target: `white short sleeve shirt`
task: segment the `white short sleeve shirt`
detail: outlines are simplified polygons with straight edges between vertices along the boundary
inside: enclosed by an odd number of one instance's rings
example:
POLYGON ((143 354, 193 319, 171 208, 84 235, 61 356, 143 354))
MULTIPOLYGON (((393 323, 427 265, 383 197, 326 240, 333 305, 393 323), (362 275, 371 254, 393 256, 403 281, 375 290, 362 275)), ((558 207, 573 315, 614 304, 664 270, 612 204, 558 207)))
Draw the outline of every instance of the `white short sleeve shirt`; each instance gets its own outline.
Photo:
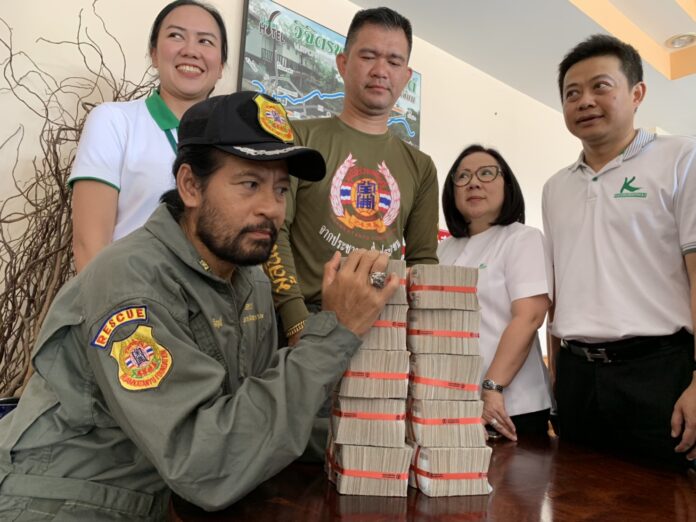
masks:
POLYGON ((683 256, 696 250, 696 138, 660 136, 641 130, 623 153, 596 173, 580 159, 555 175, 545 183, 542 202, 545 231, 555 275, 556 303, 552 333, 558 337, 588 342, 612 341, 630 337, 669 335, 683 328, 693 331, 690 308, 689 283, 683 256))
POLYGON ((172 170, 175 157, 174 151, 164 132, 153 119, 146 106, 145 98, 133 101, 104 103, 94 108, 89 115, 82 133, 69 180, 70 185, 79 180, 96 180, 111 185, 119 191, 116 224, 112 240, 117 240, 143 225, 156 208, 163 193, 176 187, 172 170))
MULTIPOLYGON (((448 238, 439 245, 438 254, 441 265, 453 265, 479 268, 478 295, 481 311, 480 348, 484 363, 483 376, 487 372, 497 350, 500 337, 512 318, 511 305, 514 300, 545 294, 552 295, 550 273, 544 251, 544 238, 539 230, 519 223, 504 226, 494 226, 483 232, 468 238, 448 238)), ((550 389, 547 370, 542 357, 538 334, 534 338, 526 361, 504 392, 506 408, 509 415, 516 415, 543 410, 551 407, 550 389)))

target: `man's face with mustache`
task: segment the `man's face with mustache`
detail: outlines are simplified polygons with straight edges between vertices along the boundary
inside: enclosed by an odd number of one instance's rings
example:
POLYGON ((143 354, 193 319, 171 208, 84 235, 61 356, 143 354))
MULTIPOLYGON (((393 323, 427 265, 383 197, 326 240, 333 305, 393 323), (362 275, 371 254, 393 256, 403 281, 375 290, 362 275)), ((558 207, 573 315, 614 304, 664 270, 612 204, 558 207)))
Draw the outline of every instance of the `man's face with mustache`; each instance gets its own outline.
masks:
POLYGON ((222 261, 238 266, 256 265, 265 262, 269 257, 285 215, 285 194, 289 187, 289 179, 285 161, 261 162, 254 162, 230 156, 226 166, 220 172, 216 172, 204 189, 195 228, 199 241, 213 254, 222 261))
POLYGON ((267 219, 255 225, 244 226, 234 238, 229 234, 216 234, 221 228, 220 221, 215 209, 211 207, 204 207, 204 210, 199 217, 197 227, 199 237, 206 247, 218 257, 237 266, 245 266, 261 264, 268 259, 277 238, 277 228, 272 221, 267 219))

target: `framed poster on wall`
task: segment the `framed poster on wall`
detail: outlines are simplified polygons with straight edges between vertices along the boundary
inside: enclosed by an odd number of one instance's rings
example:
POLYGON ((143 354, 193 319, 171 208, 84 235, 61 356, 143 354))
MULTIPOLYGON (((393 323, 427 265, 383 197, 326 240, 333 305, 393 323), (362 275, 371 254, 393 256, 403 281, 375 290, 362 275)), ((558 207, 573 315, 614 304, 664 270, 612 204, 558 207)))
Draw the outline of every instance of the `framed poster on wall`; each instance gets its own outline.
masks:
MULTIPOLYGON (((245 7, 238 90, 250 90, 270 94, 283 104, 291 119, 329 117, 340 113, 343 105, 343 82, 336 67, 335 56, 344 49, 345 37, 291 10, 272 0, 248 0, 245 7)), ((421 75, 415 71, 387 121, 393 133, 415 146, 419 146, 421 75)))

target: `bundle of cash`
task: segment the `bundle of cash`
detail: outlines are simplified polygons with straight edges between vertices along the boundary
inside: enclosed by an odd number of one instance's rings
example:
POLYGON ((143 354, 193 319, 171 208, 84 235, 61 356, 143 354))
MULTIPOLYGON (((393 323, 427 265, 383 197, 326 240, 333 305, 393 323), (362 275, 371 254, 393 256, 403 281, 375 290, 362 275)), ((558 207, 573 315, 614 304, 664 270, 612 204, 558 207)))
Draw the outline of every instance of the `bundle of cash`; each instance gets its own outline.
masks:
POLYGON ((389 448, 335 444, 332 465, 336 473, 336 487, 340 494, 359 495, 390 496, 405 497, 407 493, 409 472, 413 448, 408 445, 398 448, 389 448))
MULTIPOLYGON (((402 260, 396 260, 390 259, 384 272, 389 275, 393 273, 398 276, 400 283, 399 287, 387 303, 389 305, 408 305, 407 286, 407 269, 406 262, 402 260)), ((341 257, 341 267, 345 263, 346 257, 341 257)))
POLYGON ((412 354, 411 359, 410 396, 415 399, 460 400, 478 400, 480 395, 480 383, 482 367, 482 357, 473 355, 412 354))
POLYGON ((406 350, 406 334, 408 305, 386 305, 377 320, 368 332, 363 338, 362 350, 406 350))
POLYGON ((415 265, 410 269, 408 288, 409 305, 412 309, 479 310, 476 289, 478 278, 478 269, 458 266, 426 265, 415 265))
POLYGON ((479 355, 480 311, 456 310, 412 309, 408 311, 407 349, 413 353, 432 353, 468 355, 479 355))
POLYGON ((486 446, 478 448, 428 448, 415 446, 409 480, 409 484, 431 497, 465 495, 477 495, 488 494, 491 490, 487 480, 488 469, 492 452, 491 448, 486 446))
POLYGON ((343 397, 392 398, 406 399, 408 392, 409 353, 404 351, 365 350, 360 349, 353 355, 348 369, 344 374, 342 379, 338 385, 338 394, 343 397))
POLYGON ((407 288, 407 271, 406 262, 402 260, 395 260, 389 259, 385 272, 388 274, 395 273, 399 278, 400 283, 399 287, 387 303, 389 305, 408 305, 407 288))
POLYGON ((334 398, 331 422, 335 442, 341 444, 387 447, 403 447, 405 438, 406 422, 406 401, 402 399, 375 399, 339 397, 334 398))
POLYGON ((409 414, 407 418, 407 431, 408 439, 419 445, 431 448, 438 447, 482 447, 486 445, 485 431, 481 418, 483 406, 483 402, 479 400, 462 401, 412 400, 410 403, 409 414))

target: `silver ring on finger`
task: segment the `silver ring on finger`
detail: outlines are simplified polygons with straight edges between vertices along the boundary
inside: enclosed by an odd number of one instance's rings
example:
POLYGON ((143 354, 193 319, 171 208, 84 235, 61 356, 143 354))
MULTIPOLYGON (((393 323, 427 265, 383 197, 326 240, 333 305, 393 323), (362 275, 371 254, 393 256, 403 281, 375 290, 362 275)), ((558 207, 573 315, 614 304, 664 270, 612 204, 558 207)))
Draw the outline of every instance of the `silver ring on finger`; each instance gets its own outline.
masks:
POLYGON ((384 288, 386 283, 387 273, 385 272, 373 272, 369 274, 369 283, 374 287, 378 289, 384 288))
POLYGON ((495 426, 494 427, 498 425, 499 423, 497 419, 493 418, 490 422, 491 426, 495 426))

